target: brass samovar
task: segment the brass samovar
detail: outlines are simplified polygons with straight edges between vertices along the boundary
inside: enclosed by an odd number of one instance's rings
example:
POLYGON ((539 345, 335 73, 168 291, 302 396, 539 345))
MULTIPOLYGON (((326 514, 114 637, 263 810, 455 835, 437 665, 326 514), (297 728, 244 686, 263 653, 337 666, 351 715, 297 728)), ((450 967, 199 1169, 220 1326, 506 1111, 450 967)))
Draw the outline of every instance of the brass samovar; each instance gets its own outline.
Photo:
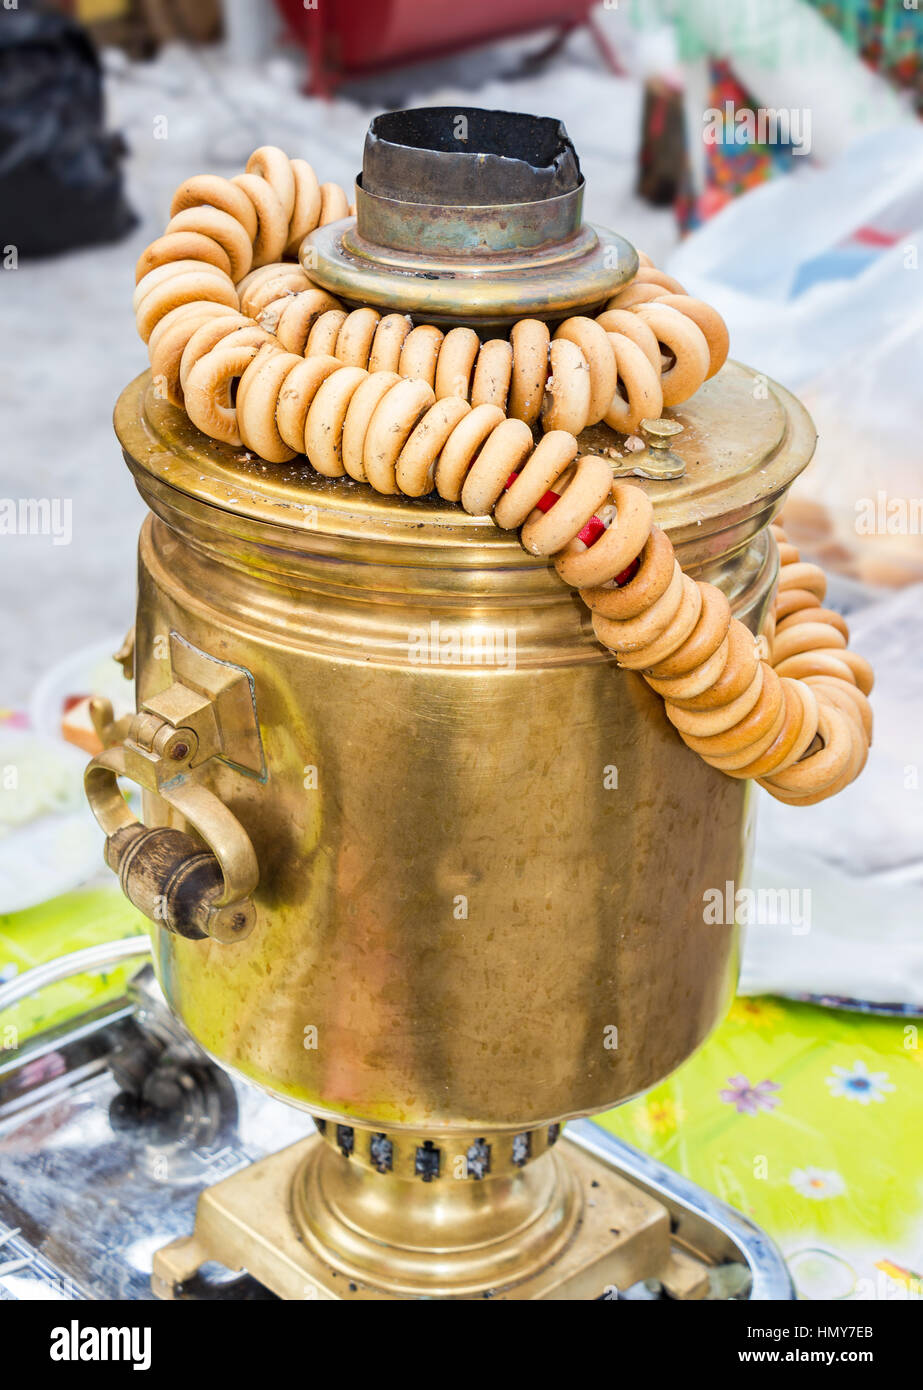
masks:
MULTIPOLYGON (((127 895, 149 915, 158 980, 174 1012, 220 1065, 310 1113, 319 1132, 211 1188, 200 1200, 196 1232, 155 1257, 155 1289, 169 1296, 207 1259, 246 1269, 284 1297, 593 1297, 606 1286, 662 1273, 670 1256, 667 1211, 567 1140, 564 1121, 606 1110, 660 1082, 701 1044, 726 1010, 737 977, 737 927, 703 921, 704 894, 747 875, 753 794, 685 748, 666 718, 662 700, 600 646, 573 590, 488 518, 471 517, 436 499, 383 498, 355 482, 321 478, 297 463, 279 466, 207 440, 141 376, 119 398, 115 428, 149 513, 141 532, 134 668, 138 715, 107 730, 107 748, 89 767, 87 788, 127 895), (118 776, 144 787, 143 826, 119 794, 118 776)), ((581 222, 582 180, 566 192, 532 168, 531 197, 498 205, 498 190, 530 178, 527 159, 486 160, 462 203, 436 149, 377 148, 371 142, 352 219, 313 232, 301 254, 316 280, 345 298, 495 330, 525 311, 552 319, 605 300, 638 264, 629 243, 581 222)), ((768 524, 814 447, 811 421, 789 393, 731 362, 684 405, 645 426, 646 449, 627 456, 688 574, 720 586, 755 635, 763 626, 778 563, 768 524)), ((619 439, 598 425, 580 445, 602 453, 619 439)))

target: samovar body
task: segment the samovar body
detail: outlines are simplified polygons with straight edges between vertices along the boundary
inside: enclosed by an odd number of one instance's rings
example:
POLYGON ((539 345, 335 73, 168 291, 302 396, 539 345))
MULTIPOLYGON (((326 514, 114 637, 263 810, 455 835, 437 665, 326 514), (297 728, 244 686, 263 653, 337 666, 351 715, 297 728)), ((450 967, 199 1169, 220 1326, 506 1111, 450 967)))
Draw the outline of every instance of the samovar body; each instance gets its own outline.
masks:
MULTIPOLYGON (((225 1066, 320 1117, 379 1130, 470 1134, 525 1130, 608 1108, 656 1083, 689 1056, 720 1018, 736 979, 735 922, 706 920, 706 894, 743 879, 750 831, 748 786, 714 771, 679 741, 657 696, 596 643, 585 609, 544 560, 533 559, 492 524, 437 504, 376 497, 354 484, 283 473, 206 441, 137 381, 121 399, 115 424, 151 514, 141 537, 135 669, 139 705, 170 686, 177 646, 247 674, 258 722, 260 751, 245 767, 232 744, 194 774, 244 826, 260 865, 254 929, 242 941, 189 940, 155 926, 151 936, 165 997, 201 1044, 225 1066)), ((775 574, 775 553, 765 527, 782 487, 811 451, 806 417, 786 393, 776 394, 746 432, 735 432, 727 401, 751 391, 750 373, 731 367, 684 410, 691 449, 724 418, 727 448, 690 483, 651 485, 685 569, 723 585, 736 611, 758 633, 775 574), (757 495, 727 467, 735 452, 774 482, 757 495)), ((147 792, 147 825, 182 824, 168 800, 147 792)))
MULTIPOLYGON (((170 1298, 207 1262, 245 1269, 284 1298, 584 1298, 655 1276, 682 1297, 702 1296, 709 1280, 675 1249, 667 1207, 559 1135, 563 1120, 608 1109, 660 1081, 693 1052, 723 1015, 737 976, 733 888, 746 878, 754 799, 748 783, 725 776, 685 746, 667 719, 663 700, 596 641, 587 608, 546 559, 526 554, 516 537, 435 497, 384 496, 348 478, 323 478, 302 459, 278 465, 210 441, 145 376, 126 388, 116 409, 116 431, 150 514, 142 530, 134 661, 138 713, 99 724, 105 746, 86 771, 87 792, 126 894, 149 918, 157 974, 168 1004, 218 1063, 313 1115, 320 1131, 201 1193, 194 1232, 156 1252, 152 1285, 170 1298), (120 776, 144 788, 142 821, 119 793, 120 776)), ((488 336, 533 315, 551 322, 597 310, 638 271, 638 253, 623 237, 582 223, 583 178, 567 134, 556 120, 442 108, 379 117, 370 128, 352 217, 317 226, 299 245, 307 277, 343 301, 488 336)), ((814 448, 811 421, 790 394, 729 361, 665 420, 639 421, 649 449, 601 424, 581 430, 578 449, 612 460, 617 476, 639 475, 684 572, 719 586, 759 642, 778 566, 769 523, 814 448)))

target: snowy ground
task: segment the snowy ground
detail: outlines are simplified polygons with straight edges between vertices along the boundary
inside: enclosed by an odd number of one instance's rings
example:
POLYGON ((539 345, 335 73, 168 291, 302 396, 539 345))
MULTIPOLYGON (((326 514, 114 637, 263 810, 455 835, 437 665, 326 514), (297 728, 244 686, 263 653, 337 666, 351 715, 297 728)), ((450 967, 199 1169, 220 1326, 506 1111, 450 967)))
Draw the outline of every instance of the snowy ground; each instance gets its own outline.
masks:
POLYGON ((108 123, 122 132, 131 150, 126 169, 128 195, 141 221, 131 237, 119 243, 25 266, 3 276, 3 370, 0 376, 0 427, 5 445, 0 476, 0 496, 71 499, 73 536, 69 545, 53 545, 47 536, 6 536, 0 551, 4 664, 0 704, 24 704, 39 674, 72 651, 129 625, 133 615, 135 541, 143 513, 110 427, 111 408, 124 383, 147 366, 145 350, 135 331, 130 305, 135 257, 163 228, 172 191, 182 179, 195 172, 239 173, 253 147, 272 142, 314 163, 320 177, 350 186, 360 166, 363 138, 371 114, 399 105, 464 103, 556 115, 564 121, 579 153, 587 181, 587 219, 615 228, 661 260, 676 239, 671 212, 651 209, 634 196, 642 83, 612 77, 587 33, 579 32, 540 71, 529 73, 522 60, 542 46, 541 36, 491 46, 455 59, 358 84, 329 104, 301 95, 301 72, 293 57, 280 54, 256 69, 232 69, 217 50, 199 53, 171 47, 150 64, 130 64, 118 53, 107 54, 108 123))

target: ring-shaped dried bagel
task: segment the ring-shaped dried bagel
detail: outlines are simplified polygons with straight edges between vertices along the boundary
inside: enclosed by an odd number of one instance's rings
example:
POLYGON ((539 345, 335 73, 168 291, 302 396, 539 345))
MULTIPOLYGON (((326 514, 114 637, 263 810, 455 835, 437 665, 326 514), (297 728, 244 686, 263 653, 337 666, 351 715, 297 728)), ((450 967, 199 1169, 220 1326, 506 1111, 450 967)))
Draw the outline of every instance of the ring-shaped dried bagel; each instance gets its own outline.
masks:
POLYGON ((348 314, 341 327, 337 338, 335 354, 346 366, 361 367, 367 371, 373 343, 382 316, 373 308, 366 307, 355 310, 348 314))
MULTIPOLYGON (((779 706, 774 719, 769 727, 752 742, 746 746, 731 753, 720 755, 706 755, 703 760, 711 766, 734 778, 746 778, 747 774, 744 770, 763 755, 775 743, 785 724, 787 709, 784 693, 780 693, 779 706)), ((690 740, 684 739, 688 744, 690 740)))
POLYGON ((310 283, 299 265, 281 261, 275 261, 252 269, 236 283, 239 296, 243 296, 264 284, 288 273, 298 277, 302 289, 310 287, 310 283))
POLYGON ((230 347, 220 344, 197 362, 190 373, 184 393, 186 411, 191 421, 208 436, 235 447, 241 447, 241 440, 237 424, 236 410, 231 398, 232 383, 241 377, 260 349, 251 345, 239 345, 230 347))
POLYGON ((471 377, 481 349, 481 343, 476 331, 467 327, 455 327, 446 334, 439 351, 434 381, 434 387, 437 400, 447 397, 457 397, 468 401, 471 391, 471 377))
POLYGON ((791 657, 816 650, 833 649, 842 649, 846 647, 846 640, 841 632, 830 624, 806 622, 781 632, 777 629, 772 644, 772 661, 775 666, 791 657))
POLYGON ((773 605, 773 611, 777 622, 781 622, 787 617, 806 608, 818 606, 819 601, 816 593, 802 588, 791 588, 777 592, 773 605))
MULTIPOLYGON (((224 313, 191 318, 176 325, 176 332, 170 334, 171 346, 182 344, 176 369, 178 377, 180 394, 184 391, 187 378, 195 362, 228 336, 240 329, 247 328, 254 330, 253 336, 246 341, 258 346, 268 339, 268 335, 246 316, 226 308, 224 313)), ((152 365, 160 353, 160 345, 163 340, 158 340, 157 346, 151 350, 152 365)))
POLYGON ((798 683, 784 678, 782 682, 785 709, 782 725, 775 738, 763 752, 741 768, 736 769, 735 775, 742 778, 753 778, 769 775, 784 768, 796 760, 793 754, 799 743, 805 719, 805 708, 798 691, 798 683))
POLYGON ((818 600, 822 601, 826 595, 827 581, 823 572, 818 566, 804 561, 784 566, 780 571, 778 583, 778 595, 780 599, 786 591, 796 589, 806 590, 814 594, 818 600))
POLYGON ((858 714, 867 738, 871 743, 873 732, 873 713, 867 697, 858 687, 836 677, 824 676, 808 676, 799 684, 813 689, 819 694, 823 694, 828 700, 839 708, 845 709, 850 702, 858 714))
POLYGON ((497 405, 506 415, 507 400, 512 376, 513 352, 510 342, 504 339, 490 339, 483 344, 477 356, 471 388, 470 400, 473 407, 483 404, 497 405))
POLYGON ((840 776, 822 789, 812 794, 799 794, 785 792, 769 779, 757 779, 757 783, 772 795, 774 799, 784 804, 801 807, 809 807, 836 795, 852 782, 862 769, 862 761, 860 757, 855 772, 849 764, 840 776))
POLYGON ((468 471, 461 491, 461 504, 470 515, 489 515, 512 473, 517 472, 532 452, 534 445, 531 428, 523 422, 514 418, 506 418, 492 431, 468 471))
POLYGON ((343 189, 337 184, 333 182, 325 182, 320 186, 321 198, 321 205, 318 222, 319 226, 325 226, 335 221, 339 221, 351 215, 349 201, 343 189))
POLYGON ((217 317, 222 315, 239 314, 239 310, 227 305, 217 305, 211 301, 203 300, 182 304, 159 320, 152 332, 148 344, 149 352, 156 349, 160 336, 172 330, 174 326, 182 322, 196 320, 201 323, 206 315, 217 317))
POLYGON ((341 452, 345 470, 355 481, 368 482, 364 462, 366 435, 373 416, 384 397, 402 378, 395 372, 381 371, 372 374, 360 385, 353 396, 348 409, 342 433, 341 452))
POLYGON ((751 746, 764 735, 773 724, 782 707, 783 697, 780 679, 769 665, 763 662, 763 679, 759 697, 747 715, 729 728, 712 735, 700 737, 689 735, 685 739, 689 747, 707 757, 732 755, 751 746))
POLYGON ((855 684, 855 677, 850 666, 846 661, 847 650, 843 648, 829 648, 799 653, 773 665, 778 674, 797 679, 801 679, 807 676, 825 674, 839 677, 855 684))
POLYGON ((643 284, 657 285, 670 294, 680 296, 685 296, 685 289, 679 281, 665 272, 652 265, 650 266, 640 266, 634 278, 631 283, 636 285, 643 284))
POLYGON ((847 649, 836 653, 837 657, 848 666, 855 683, 863 694, 869 696, 874 685, 874 672, 869 662, 858 653, 847 649))
POLYGON ((658 341, 651 328, 630 310, 606 310, 596 318, 596 324, 608 334, 613 333, 630 339, 640 348, 659 378, 661 370, 661 354, 658 341))
POLYGON ((862 770, 868 757, 868 744, 855 724, 847 715, 841 715, 850 727, 851 742, 850 755, 838 776, 818 790, 808 793, 784 791, 778 784, 775 778, 769 779, 759 779, 759 783, 777 799, 787 804, 802 806, 809 806, 837 794, 852 782, 862 770))
POLYGON ((272 270, 272 274, 266 276, 242 289, 241 284, 237 286, 241 311, 255 318, 266 307, 281 298, 311 289, 310 281, 299 266, 283 265, 264 266, 263 270, 272 270))
POLYGON ((565 583, 577 588, 597 586, 625 571, 642 552, 650 532, 653 519, 653 506, 647 495, 638 488, 617 481, 611 484, 610 499, 615 508, 615 515, 603 533, 588 547, 576 536, 555 556, 554 563, 557 573, 565 583))
POLYGON ((276 422, 280 435, 287 445, 298 453, 305 452, 305 427, 308 411, 322 383, 334 373, 342 369, 343 363, 331 356, 317 356, 303 359, 290 370, 280 391, 276 409, 276 422))
POLYGON ((312 466, 321 474, 328 477, 339 477, 345 474, 342 452, 342 436, 346 415, 353 396, 359 387, 367 378, 367 374, 362 367, 341 365, 339 370, 328 375, 319 387, 307 412, 304 433, 304 452, 312 466))
POLYGON ((378 492, 388 495, 397 493, 396 470, 397 460, 407 440, 424 415, 436 401, 432 387, 425 381, 417 379, 402 379, 382 398, 369 423, 363 449, 363 462, 368 480, 378 492))
MULTIPOLYGON (((835 695, 826 691, 815 692, 820 699, 828 703, 845 716, 850 725, 854 751, 858 744, 868 749, 869 741, 857 707, 847 700, 842 698, 838 691, 835 695)), ((797 684, 804 685, 803 681, 797 684)))
POLYGON ((311 165, 303 159, 293 158, 290 163, 295 188, 294 205, 289 217, 289 240, 284 251, 287 257, 297 258, 301 244, 307 234, 319 225, 321 202, 320 184, 311 165))
POLYGON ((674 698, 673 702, 681 707, 696 710, 711 710, 725 707, 735 700, 748 689, 761 663, 757 654, 756 642, 751 631, 739 620, 733 617, 728 632, 729 651, 727 661, 721 675, 714 685, 697 696, 686 699, 674 698))
POLYGON ((257 233, 257 215, 252 203, 244 191, 231 181, 219 176, 206 174, 191 177, 180 184, 173 196, 170 207, 171 219, 186 210, 203 206, 213 208, 226 214, 242 226, 251 249, 257 233))
POLYGON ((619 664, 628 669, 648 672, 678 648, 689 637, 697 622, 701 611, 702 599, 698 584, 685 574, 683 596, 677 613, 662 633, 646 646, 626 654, 619 653, 619 664))
POLYGON ((551 431, 542 437, 517 477, 496 503, 494 519, 499 528, 512 530, 521 526, 540 501, 556 482, 573 464, 580 452, 576 438, 567 431, 551 431))
POLYGON ((165 327, 167 320, 163 318, 153 332, 148 344, 153 384, 159 398, 167 400, 179 407, 183 406, 182 365, 188 344, 198 333, 200 329, 205 330, 204 344, 196 354, 196 358, 212 347, 236 327, 246 326, 249 321, 228 306, 203 305, 197 302, 192 306, 193 312, 173 321, 165 327))
POLYGON ((280 261, 288 241, 288 217, 277 195, 269 183, 258 175, 244 173, 233 176, 232 183, 244 192, 252 204, 257 218, 257 230, 253 242, 253 266, 258 267, 270 263, 280 261))
POLYGON ((578 435, 586 427, 591 395, 590 369, 578 345, 565 338, 555 338, 549 348, 550 372, 546 380, 541 412, 542 429, 546 431, 560 429, 578 435))
POLYGON ((775 770, 780 771, 800 760, 807 752, 814 740, 818 730, 819 718, 819 703, 815 692, 804 681, 793 681, 792 685, 802 703, 803 711, 803 722, 796 740, 784 761, 775 770))
POLYGON ((347 317, 347 312, 342 309, 329 309, 317 315, 310 329, 304 351, 304 356, 335 356, 337 342, 342 327, 347 317))
MULTIPOLYGON (((339 302, 326 292, 317 288, 313 288, 294 294, 284 303, 274 331, 285 349, 299 355, 308 355, 307 348, 311 331, 318 318, 332 310, 343 312, 339 302)), ((311 355, 328 356, 333 354, 318 352, 311 355)), ((270 327, 268 323, 262 326, 270 327)))
POLYGON ((659 527, 653 526, 639 558, 639 567, 635 574, 620 585, 608 584, 581 589, 581 596, 588 607, 615 621, 628 621, 643 615, 666 591, 672 580, 676 563, 674 549, 668 537, 659 527))
POLYGON ((715 308, 702 300, 678 292, 665 294, 657 303, 674 308, 688 317, 699 327, 705 337, 709 352, 709 367, 705 379, 710 379, 720 370, 727 358, 729 350, 729 335, 725 321, 715 308))
POLYGON ((183 209, 170 218, 165 229, 165 236, 191 233, 207 237, 222 248, 229 260, 228 275, 236 283, 250 271, 252 264, 252 242, 244 226, 233 215, 218 208, 203 205, 183 209))
POLYGON ((152 288, 140 302, 136 314, 136 320, 139 333, 144 341, 148 342, 154 328, 165 315, 180 306, 195 301, 209 300, 238 310, 238 297, 230 279, 211 267, 205 266, 199 271, 186 272, 174 275, 152 288))
POLYGON ((766 779, 774 787, 800 795, 811 795, 822 790, 840 776, 853 755, 853 737, 851 733, 851 721, 836 707, 820 698, 818 702, 818 731, 824 747, 782 771, 766 779))
POLYGON ((718 679, 726 663, 729 651, 729 642, 726 635, 716 649, 698 665, 691 669, 683 675, 655 683, 655 678, 646 674, 645 679, 650 686, 667 701, 674 694, 681 698, 693 697, 707 689, 718 679))
POLYGON ((659 300, 667 292, 662 286, 639 284, 632 282, 621 290, 606 303, 605 311, 624 309, 634 309, 646 304, 659 300))
POLYGON ((586 422, 587 426, 595 424, 602 420, 610 406, 618 384, 618 375, 612 349, 605 330, 592 319, 584 316, 572 316, 559 325, 555 332, 555 339, 566 338, 579 348, 588 365, 590 374, 590 397, 586 422))
MULTIPOLYGON (((864 766, 870 745, 870 741, 858 708, 847 699, 837 693, 829 698, 829 703, 843 713, 851 724, 851 728, 854 750, 858 747, 861 751, 861 766, 864 766)), ((823 692, 818 698, 828 699, 827 692, 823 692)), ((850 782, 858 772, 858 768, 849 778, 850 782)))
POLYGON ((505 417, 499 407, 485 404, 474 408, 460 421, 447 440, 436 466, 435 475, 436 490, 444 500, 455 502, 460 500, 463 483, 469 467, 489 435, 505 417))
MULTIPOLYGON (((232 317, 219 316, 207 321, 183 321, 182 334, 191 329, 189 340, 194 342, 198 333, 209 329, 209 338, 213 346, 232 347, 253 347, 257 349, 271 341, 270 336, 250 320, 235 313, 232 317)), ((190 370, 197 360, 211 352, 211 346, 207 351, 202 338, 189 353, 189 342, 183 347, 178 369, 179 387, 187 414, 200 429, 209 434, 209 430, 199 423, 199 418, 210 418, 209 410, 197 406, 197 418, 193 418, 185 398, 186 388, 190 370)), ((228 443, 239 442, 238 431, 229 424, 228 417, 221 413, 216 416, 221 433, 212 437, 228 443)))
POLYGON ((368 364, 368 370, 373 373, 384 371, 397 373, 404 342, 412 329, 412 321, 408 315, 400 313, 392 313, 384 316, 381 320, 376 331, 368 364))
POLYGON ((183 231, 177 230, 164 234, 149 244, 137 259, 135 270, 136 284, 150 271, 164 265, 183 260, 191 260, 211 265, 232 279, 232 262, 223 246, 211 237, 196 230, 183 231))
POLYGON ((677 310, 658 303, 638 306, 637 315, 651 327, 661 344, 668 349, 675 359, 672 365, 662 372, 660 380, 664 406, 672 406, 687 400, 697 391, 706 378, 710 364, 709 348, 704 335, 698 325, 677 310))
POLYGON ((398 372, 403 378, 421 381, 433 388, 438 361, 444 336, 439 328, 433 325, 421 325, 412 329, 403 342, 398 372))
POLYGON ((281 205, 287 226, 292 216, 295 202, 295 178, 289 158, 278 147, 266 145, 260 147, 251 154, 245 167, 246 173, 259 176, 268 182, 281 205))
POLYGON ((147 272, 137 283, 132 294, 132 308, 136 316, 143 301, 151 291, 162 286, 177 276, 191 273, 212 276, 224 285, 230 278, 214 267, 193 259, 171 261, 164 263, 147 272))
POLYGON ((617 386, 604 415, 605 423, 611 428, 624 434, 632 434, 637 430, 642 420, 660 418, 664 404, 661 373, 652 367, 642 349, 626 335, 610 332, 607 336, 616 368, 617 386))
MULTIPOLYGON (((681 706, 668 699, 666 706, 667 715, 678 731, 685 735, 702 738, 713 736, 726 731, 738 723, 749 714, 756 704, 761 694, 763 681, 763 663, 758 663, 754 677, 742 693, 724 705, 709 709, 691 710, 681 706)), ((658 694, 663 694, 660 683, 656 686, 649 681, 658 694)))
MULTIPOLYGON (((309 294, 310 290, 284 290, 275 297, 264 303, 254 315, 258 323, 268 331, 278 336, 279 325, 285 312, 301 294, 309 294)), ((330 297, 330 302, 322 307, 326 309, 341 307, 330 297)), ((307 335, 306 331, 298 355, 302 355, 307 335)), ((311 319, 311 323, 322 309, 318 309, 311 319)), ((294 347, 285 350, 295 351, 294 347)))
POLYGON ((247 346, 252 345, 257 346, 257 353, 249 367, 241 375, 236 387, 236 392, 232 393, 235 409, 239 417, 244 406, 249 388, 256 377, 257 369, 262 362, 279 351, 277 342, 257 328, 243 328, 235 330, 222 340, 220 347, 231 348, 241 345, 247 346))
POLYGON ((521 319, 512 327, 510 338, 513 354, 513 367, 507 408, 508 414, 531 425, 537 423, 543 404, 545 385, 549 369, 550 332, 545 322, 534 319, 521 319))
POLYGON ((530 514, 520 533, 520 540, 526 550, 532 555, 552 555, 566 546, 569 540, 583 528, 591 516, 608 500, 613 480, 610 466, 596 455, 583 455, 561 480, 559 500, 545 514, 537 509, 530 514))
POLYGON ((254 361, 244 375, 250 377, 243 395, 239 392, 236 404, 238 427, 243 445, 261 458, 274 463, 286 462, 298 452, 287 445, 277 428, 276 409, 281 389, 290 370, 301 363, 301 357, 281 351, 274 351, 258 362, 254 361))
POLYGON ((670 580, 666 588, 646 610, 636 618, 623 620, 612 620, 607 617, 604 606, 591 606, 594 630, 601 641, 620 656, 627 653, 648 648, 652 642, 664 632, 677 616, 685 593, 684 575, 677 561, 672 557, 673 568, 670 580))
POLYGON ((849 628, 844 618, 834 610, 822 607, 806 607, 797 610, 787 615, 776 623, 776 633, 789 630, 799 624, 813 622, 826 623, 835 628, 841 633, 847 642, 849 638, 849 628))
POLYGON ((446 396, 436 402, 417 425, 405 444, 398 458, 395 470, 396 483, 404 495, 415 497, 425 495, 433 490, 436 463, 449 436, 471 409, 467 400, 457 396, 446 396))
POLYGON ((658 679, 679 677, 693 670, 714 653, 726 637, 731 619, 730 605, 724 593, 714 585, 701 581, 698 585, 702 603, 700 615, 697 624, 684 643, 662 662, 652 669, 649 674, 658 679))

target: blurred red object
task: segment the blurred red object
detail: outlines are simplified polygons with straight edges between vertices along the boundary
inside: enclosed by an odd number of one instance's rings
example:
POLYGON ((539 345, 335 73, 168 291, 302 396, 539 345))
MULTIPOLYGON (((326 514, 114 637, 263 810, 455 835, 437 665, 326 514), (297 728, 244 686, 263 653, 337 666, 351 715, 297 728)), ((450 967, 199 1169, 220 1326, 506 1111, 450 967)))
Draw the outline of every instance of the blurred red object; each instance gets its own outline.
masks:
POLYGON ((310 65, 309 89, 312 94, 327 95, 344 80, 412 62, 439 57, 467 47, 536 30, 558 29, 555 46, 576 27, 588 24, 609 66, 619 72, 617 59, 592 19, 593 0, 468 0, 462 5, 434 5, 431 0, 382 0, 372 5, 366 0, 336 0, 335 4, 319 3, 316 8, 307 8, 303 0, 276 0, 292 37, 306 50, 310 65))

